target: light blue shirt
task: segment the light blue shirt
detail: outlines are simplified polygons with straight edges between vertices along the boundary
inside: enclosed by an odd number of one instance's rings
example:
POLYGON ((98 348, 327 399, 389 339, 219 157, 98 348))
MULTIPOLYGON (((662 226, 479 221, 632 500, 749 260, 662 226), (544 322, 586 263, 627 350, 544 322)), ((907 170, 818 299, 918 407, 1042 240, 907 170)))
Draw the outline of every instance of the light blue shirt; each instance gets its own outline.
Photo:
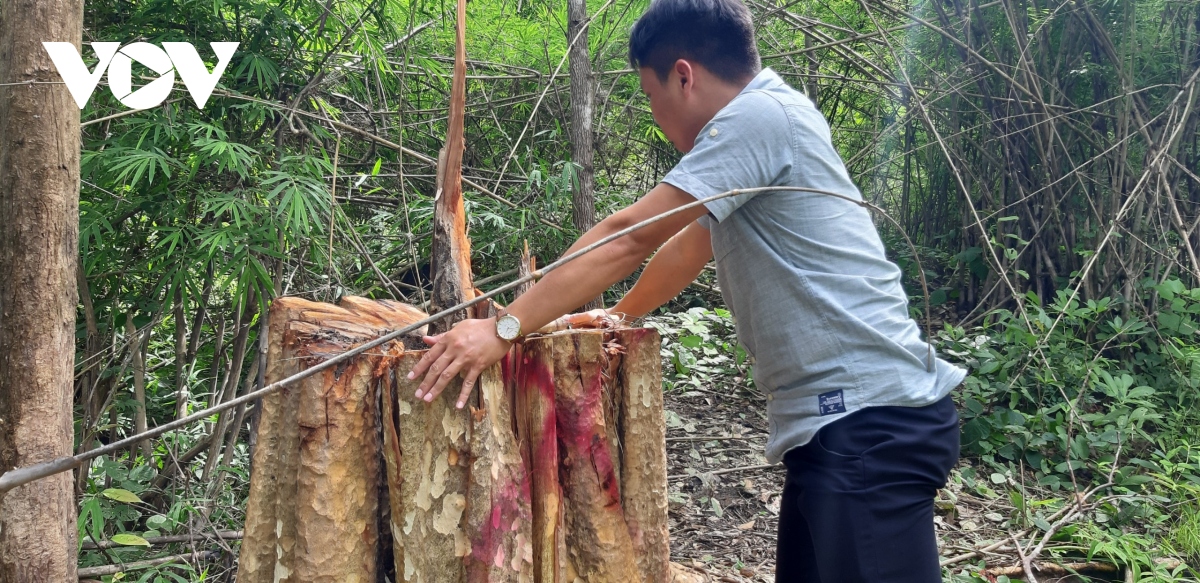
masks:
MULTIPOLYGON (((770 433, 766 451, 767 460, 777 463, 789 449, 808 443, 820 427, 867 406, 924 406, 938 401, 962 381, 967 371, 930 355, 918 325, 910 317, 899 268, 889 260, 868 211, 854 203, 818 193, 766 191, 706 203, 711 216, 702 217, 701 224, 709 228, 722 296, 734 315, 739 340, 754 358, 755 383, 767 392, 770 433)), ((786 84, 774 71, 765 68, 701 130, 691 151, 662 179, 699 199, 740 188, 786 185, 819 189, 862 200, 832 143, 828 124, 809 99, 786 84)))

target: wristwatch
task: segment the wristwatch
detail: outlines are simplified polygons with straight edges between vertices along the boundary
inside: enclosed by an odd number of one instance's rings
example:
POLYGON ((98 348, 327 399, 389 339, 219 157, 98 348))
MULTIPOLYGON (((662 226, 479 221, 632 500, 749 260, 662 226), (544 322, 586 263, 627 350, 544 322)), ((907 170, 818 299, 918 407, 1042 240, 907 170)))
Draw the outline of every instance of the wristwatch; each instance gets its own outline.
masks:
POLYGON ((501 307, 497 312, 496 329, 496 335, 501 339, 510 342, 517 342, 521 337, 521 323, 519 319, 513 315, 508 313, 506 308, 501 307))

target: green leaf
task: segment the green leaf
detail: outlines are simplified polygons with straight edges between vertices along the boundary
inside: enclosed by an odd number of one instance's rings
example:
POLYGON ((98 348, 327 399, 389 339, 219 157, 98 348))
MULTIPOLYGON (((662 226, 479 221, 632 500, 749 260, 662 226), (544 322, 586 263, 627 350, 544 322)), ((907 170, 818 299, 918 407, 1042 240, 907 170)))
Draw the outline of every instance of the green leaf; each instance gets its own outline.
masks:
POLYGON ((1072 470, 1078 470, 1087 466, 1083 460, 1071 460, 1067 462, 1060 463, 1055 466, 1055 471, 1060 472, 1068 472, 1072 470))
POLYGON ((166 528, 170 523, 170 519, 163 515, 153 515, 146 520, 147 526, 153 529, 162 530, 166 528))
POLYGON ((1126 487, 1131 487, 1153 482, 1153 477, 1142 475, 1134 475, 1119 480, 1119 485, 1126 487))
POLYGON ((1128 396, 1129 399, 1141 398, 1150 396, 1156 393, 1154 388, 1147 386, 1140 386, 1129 391, 1128 396))
POLYGON ((135 494, 127 490, 118 488, 110 488, 103 491, 102 494, 106 497, 120 502, 129 503, 140 503, 143 501, 135 494))
POLYGON ((129 546, 144 546, 149 547, 150 543, 145 539, 139 536, 127 533, 113 535, 111 541, 117 544, 129 546))
POLYGON ((964 400, 964 404, 967 409, 974 415, 978 415, 983 412, 984 408, 983 404, 974 398, 966 397, 964 400))
POLYGON ((98 498, 92 497, 82 505, 82 511, 79 520, 80 526, 84 531, 92 540, 97 542, 101 540, 101 536, 104 529, 104 516, 98 498))
POLYGON ((966 423, 963 428, 962 433, 962 440, 964 444, 974 446, 987 439, 991 431, 990 425, 983 418, 977 418, 966 423))

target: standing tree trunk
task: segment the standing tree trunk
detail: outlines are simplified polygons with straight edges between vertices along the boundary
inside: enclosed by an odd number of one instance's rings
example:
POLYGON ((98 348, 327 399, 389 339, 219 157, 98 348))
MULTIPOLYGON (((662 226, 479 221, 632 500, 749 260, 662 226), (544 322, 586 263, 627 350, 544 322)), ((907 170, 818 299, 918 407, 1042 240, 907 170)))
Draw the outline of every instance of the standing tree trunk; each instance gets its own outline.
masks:
POLYGON ((804 83, 807 96, 815 106, 819 107, 818 82, 818 77, 819 72, 817 56, 816 52, 812 49, 817 43, 817 39, 809 34, 805 34, 805 49, 809 49, 806 54, 807 62, 807 71, 808 75, 804 83))
MULTIPOLYGON (((145 338, 139 333, 133 321, 133 315, 131 311, 127 314, 125 327, 127 340, 130 346, 134 385, 134 397, 137 407, 135 415, 135 432, 140 434, 146 432, 148 427, 145 392, 145 378, 146 374, 145 361, 145 348, 148 343, 149 327, 145 338)), ((142 440, 139 444, 145 464, 153 464, 150 440, 142 440)), ((131 458, 135 456, 131 450, 131 458)))
POLYGON ((175 419, 181 419, 187 415, 188 396, 187 381, 188 383, 187 366, 188 355, 185 316, 185 297, 182 292, 184 287, 181 281, 176 290, 173 312, 175 331, 176 357, 176 386, 177 394, 175 419))
MULTIPOLYGON (((0 472, 72 454, 72 388, 77 290, 80 110, 61 81, 41 43, 45 41, 66 41, 81 46, 83 1, 4 0, 0 5, 0 218, 0 355, 0 472)), ((75 581, 77 548, 76 519, 71 472, 63 472, 11 490, 0 499, 0 580, 9 583, 40 581, 75 581)))
MULTIPOLYGON (((589 57, 587 0, 568 0, 568 26, 567 39, 569 46, 570 100, 570 133, 572 156, 576 169, 573 187, 573 225, 581 232, 585 232, 595 225, 593 142, 592 130, 593 126, 594 95, 592 85, 592 72, 589 57)), ((589 302, 583 309, 594 309, 603 305, 600 297, 589 302)))

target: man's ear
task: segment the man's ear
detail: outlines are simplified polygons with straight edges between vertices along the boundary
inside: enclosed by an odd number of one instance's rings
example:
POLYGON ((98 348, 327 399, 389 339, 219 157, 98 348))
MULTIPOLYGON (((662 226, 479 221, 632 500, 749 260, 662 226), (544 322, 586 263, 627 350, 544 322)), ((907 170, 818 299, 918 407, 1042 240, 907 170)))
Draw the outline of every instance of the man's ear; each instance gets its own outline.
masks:
POLYGON ((674 63, 674 72, 678 75, 681 89, 686 92, 693 88, 695 80, 694 71, 692 66, 687 60, 679 59, 674 63))

